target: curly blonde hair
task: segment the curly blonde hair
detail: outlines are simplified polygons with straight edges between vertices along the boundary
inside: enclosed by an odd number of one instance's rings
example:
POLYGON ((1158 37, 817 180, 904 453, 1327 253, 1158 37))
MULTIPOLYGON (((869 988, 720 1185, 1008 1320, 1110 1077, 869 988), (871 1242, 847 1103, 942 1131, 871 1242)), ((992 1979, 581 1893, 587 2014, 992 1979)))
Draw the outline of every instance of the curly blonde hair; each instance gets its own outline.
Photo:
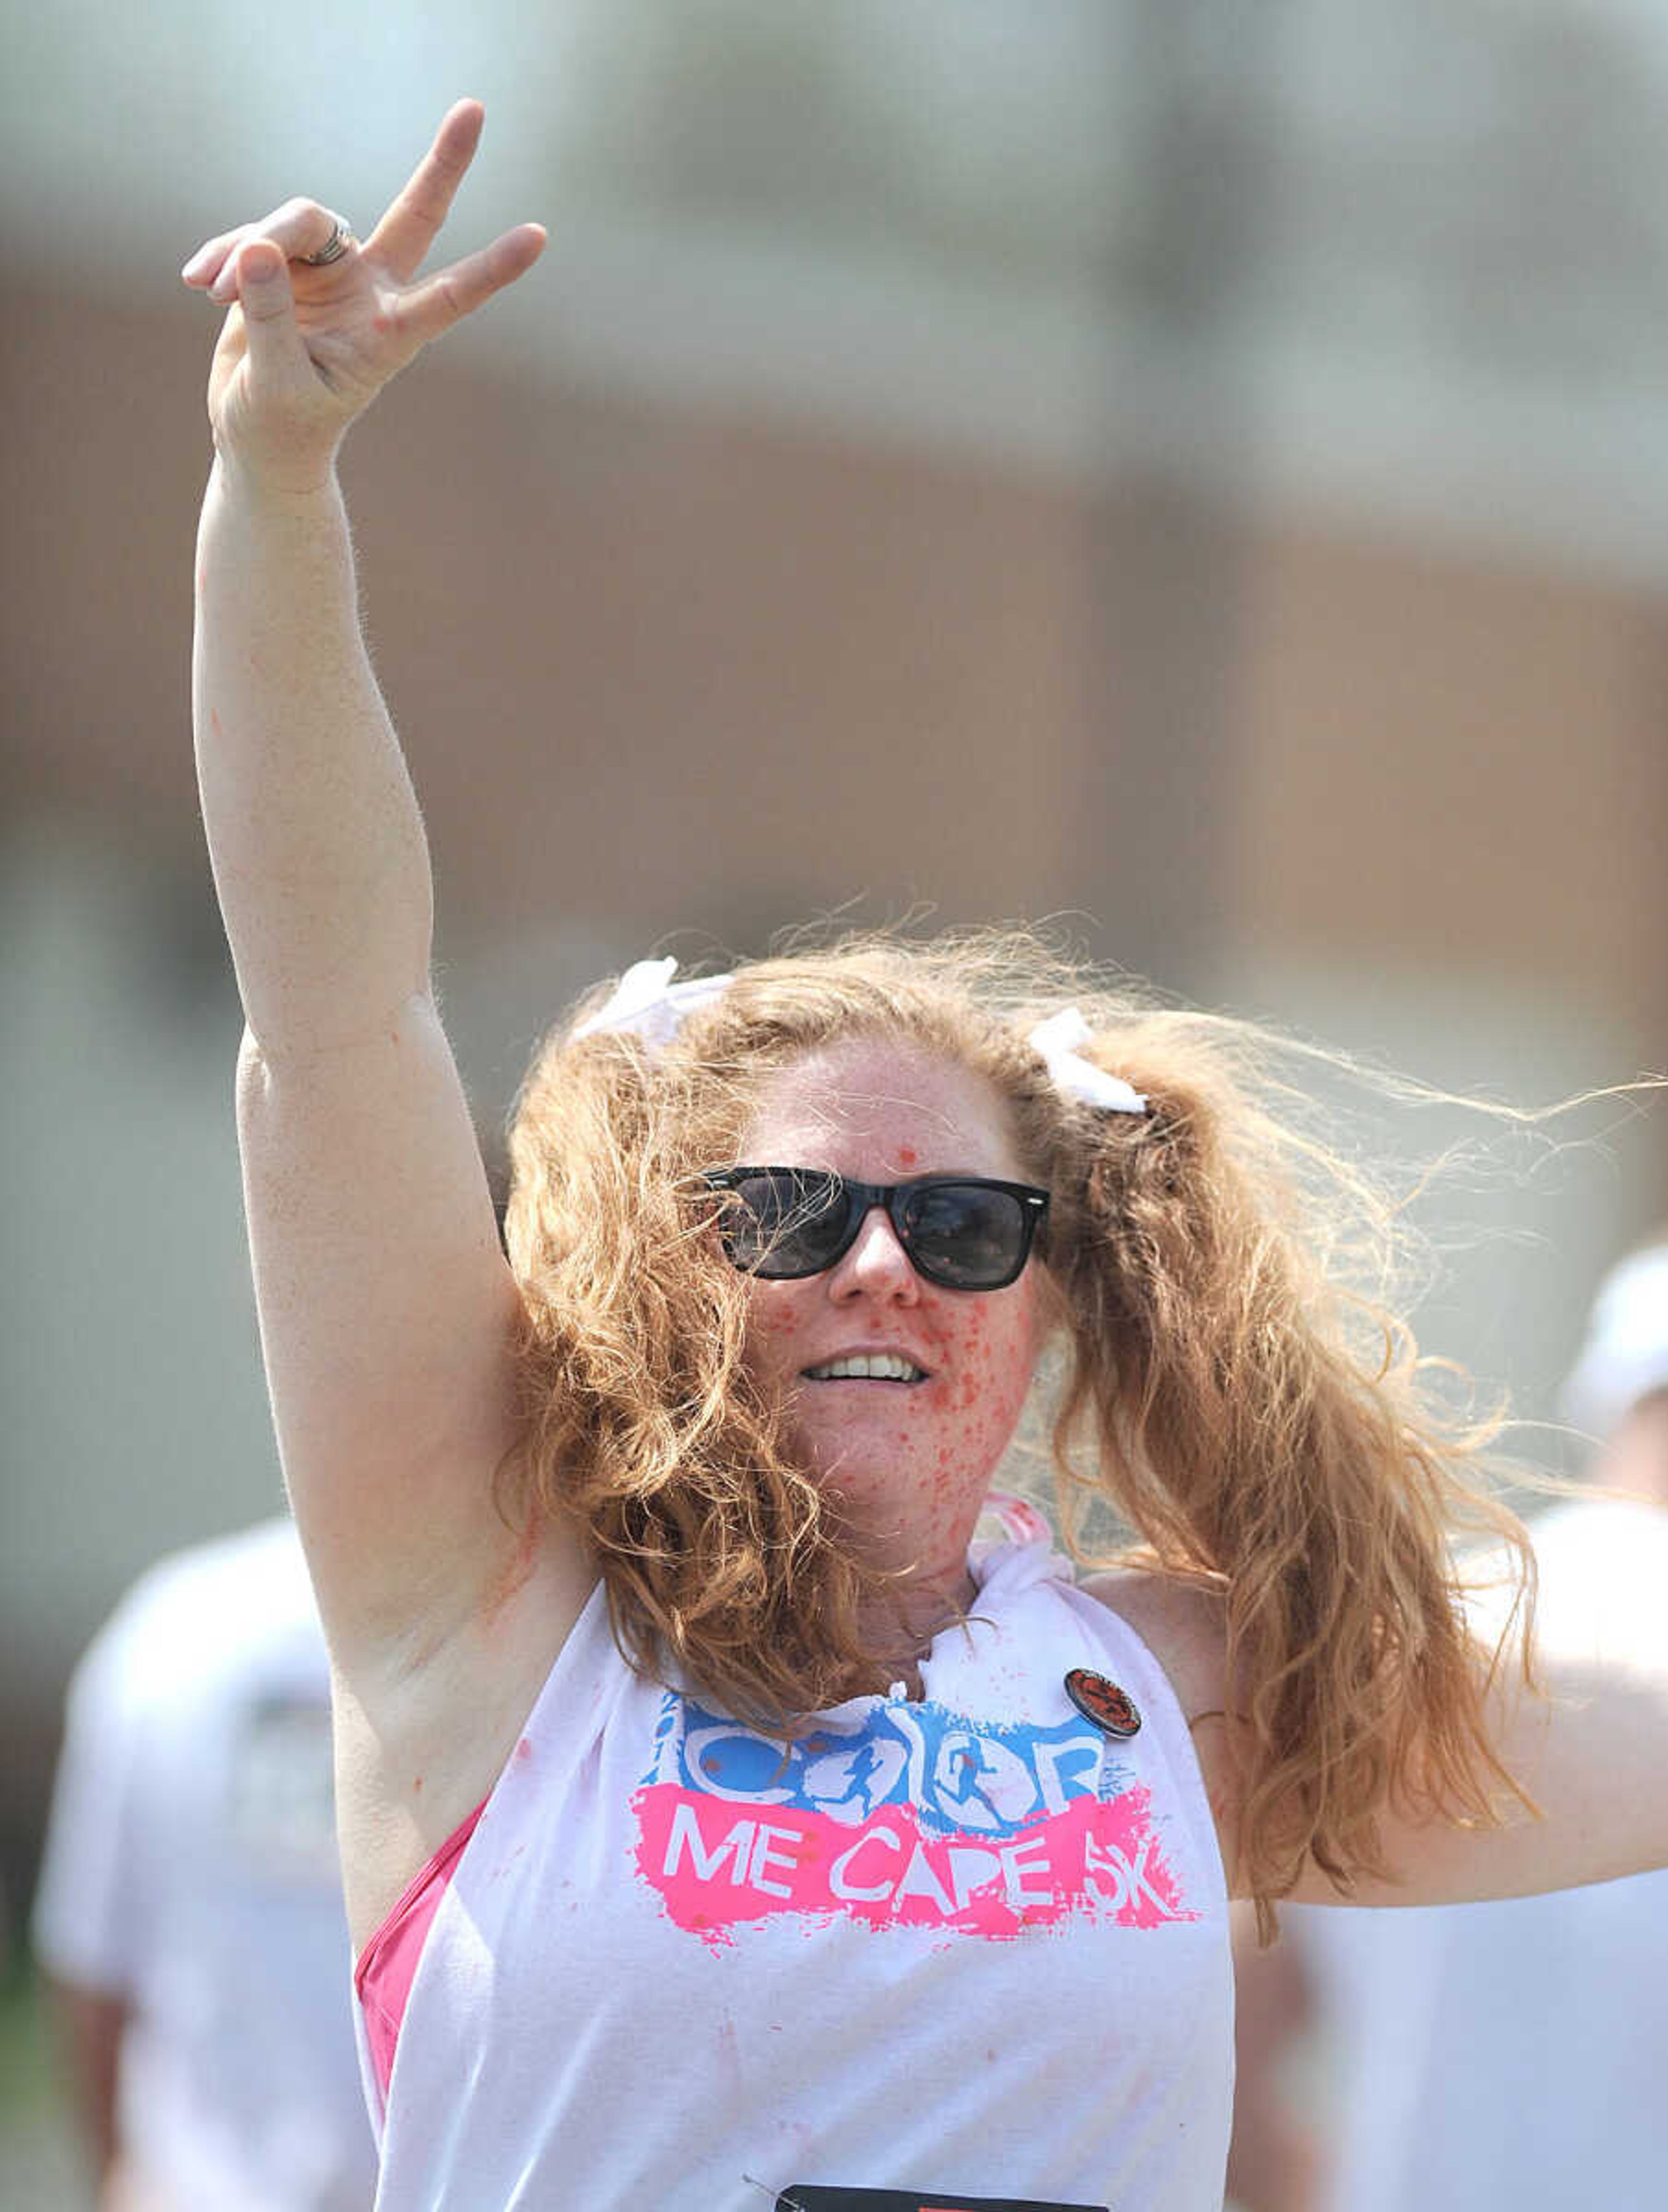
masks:
POLYGON ((1080 1561, 1107 1565, 1084 1531, 1105 1504, 1140 1538, 1142 1563, 1222 1594, 1240 1767, 1238 1863, 1259 1901, 1286 1893, 1311 1860, 1341 1883, 1384 1870, 1377 1830, 1392 1804, 1487 1821, 1512 1784, 1490 1747, 1483 1706, 1491 1668, 1467 1631, 1455 1530, 1504 1540, 1531 1589, 1528 1543, 1484 1478, 1497 1424, 1470 1424, 1435 1403, 1410 1326, 1394 1312, 1405 1237, 1398 1206, 1324 1133, 1290 1042, 1231 1018, 1177 1009, 1081 969, 1026 933, 986 931, 923 941, 864 934, 749 963, 657 1054, 627 1033, 572 1034, 607 995, 601 985, 543 1044, 513 1117, 506 1243, 523 1293, 524 1441, 515 1462, 531 1509, 576 1521, 597 1555, 622 1652, 651 1674, 667 1660, 739 1713, 781 1729, 848 1696, 884 1690, 895 1668, 862 1630, 884 1584, 841 1529, 838 1506, 794 1458, 787 1415, 749 1373, 747 1285, 718 1251, 702 1170, 729 1161, 763 1083, 794 1057, 846 1037, 895 1038, 976 1071, 1004 1102, 1022 1171, 1052 1193, 1046 1260, 1061 1356, 1050 1433, 1062 1534, 1080 1561), (1091 1056, 1145 1095, 1144 1115, 1099 1113, 1057 1090, 1027 1032, 1068 1003, 1088 1019, 1091 1056))

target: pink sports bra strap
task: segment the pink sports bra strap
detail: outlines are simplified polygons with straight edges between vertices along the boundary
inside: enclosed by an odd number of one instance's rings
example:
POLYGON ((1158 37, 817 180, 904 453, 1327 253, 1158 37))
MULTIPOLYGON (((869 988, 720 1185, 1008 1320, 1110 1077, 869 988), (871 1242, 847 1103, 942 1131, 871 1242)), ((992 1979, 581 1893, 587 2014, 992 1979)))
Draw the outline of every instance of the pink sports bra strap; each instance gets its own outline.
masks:
POLYGON ((409 1884, 365 1946, 354 1972, 355 1990, 362 2010, 370 2053, 383 2094, 387 2095, 401 2023, 428 1933, 457 1864, 486 1807, 484 1799, 443 1844, 409 1884))

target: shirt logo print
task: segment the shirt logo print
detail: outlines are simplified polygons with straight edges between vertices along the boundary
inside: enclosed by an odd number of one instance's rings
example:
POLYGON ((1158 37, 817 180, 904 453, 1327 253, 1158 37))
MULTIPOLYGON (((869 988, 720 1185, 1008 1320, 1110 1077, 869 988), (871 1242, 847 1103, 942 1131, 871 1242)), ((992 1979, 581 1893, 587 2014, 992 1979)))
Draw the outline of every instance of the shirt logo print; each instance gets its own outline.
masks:
POLYGON ((1195 1917, 1166 1856, 1146 1789, 1080 1717, 1052 1725, 980 1723, 939 1705, 891 1701, 785 1745, 670 1691, 663 1698, 652 1762, 634 1799, 636 1868, 676 1924, 717 1946, 735 1942, 738 1929, 780 1914, 856 1919, 877 1930, 909 1924, 1001 1941, 1075 1916, 1145 1929, 1195 1917))

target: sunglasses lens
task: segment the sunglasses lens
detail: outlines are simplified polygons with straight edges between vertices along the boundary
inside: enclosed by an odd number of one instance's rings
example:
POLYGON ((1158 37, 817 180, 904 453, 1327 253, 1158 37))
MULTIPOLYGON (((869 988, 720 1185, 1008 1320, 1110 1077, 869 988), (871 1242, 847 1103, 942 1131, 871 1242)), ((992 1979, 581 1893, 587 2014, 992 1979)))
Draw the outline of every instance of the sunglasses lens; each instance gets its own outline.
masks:
POLYGON ((720 1217, 720 1231, 728 1258, 739 1269, 768 1278, 789 1278, 820 1273, 837 1258, 848 1212, 838 1181, 834 1176, 810 1171, 751 1176, 730 1186, 731 1201, 720 1217))
POLYGON ((1029 1224, 1025 1204, 1011 1192, 974 1183, 942 1182, 920 1187, 908 1194, 905 1212, 905 1236, 910 1254, 923 1273, 946 1287, 972 1289, 998 1287, 1017 1276, 1029 1243, 1029 1224))

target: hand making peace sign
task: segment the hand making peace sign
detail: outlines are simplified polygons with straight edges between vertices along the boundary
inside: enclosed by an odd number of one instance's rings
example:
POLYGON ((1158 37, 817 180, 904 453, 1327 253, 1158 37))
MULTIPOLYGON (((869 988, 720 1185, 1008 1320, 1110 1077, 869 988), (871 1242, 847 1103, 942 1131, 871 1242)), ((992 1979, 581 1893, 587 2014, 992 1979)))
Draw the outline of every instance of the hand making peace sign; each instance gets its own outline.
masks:
POLYGON ((306 493, 325 481, 345 428, 386 382, 426 344, 531 269, 546 243, 543 227, 528 222, 427 277, 418 275, 477 148, 485 115, 480 102, 463 100, 449 110, 423 160, 362 244, 319 202, 300 198, 207 241, 181 270, 185 283, 232 307, 213 360, 207 400, 221 459, 253 480, 281 491, 306 493))

